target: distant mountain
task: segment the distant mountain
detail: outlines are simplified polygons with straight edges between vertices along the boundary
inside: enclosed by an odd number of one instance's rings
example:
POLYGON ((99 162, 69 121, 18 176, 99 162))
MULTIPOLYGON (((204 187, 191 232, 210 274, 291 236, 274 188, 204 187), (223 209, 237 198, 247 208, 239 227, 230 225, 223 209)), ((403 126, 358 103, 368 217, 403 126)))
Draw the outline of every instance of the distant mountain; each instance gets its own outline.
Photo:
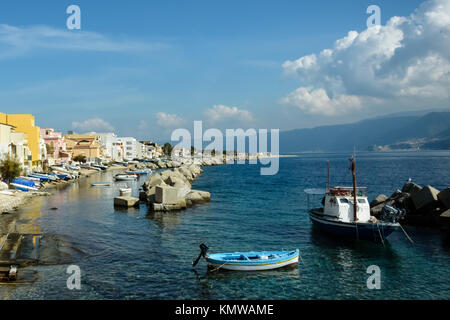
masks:
POLYGON ((381 150, 413 148, 449 149, 445 140, 450 140, 450 112, 431 112, 424 115, 420 113, 388 116, 369 119, 350 124, 318 127, 310 129, 302 129, 280 132, 280 153, 288 153, 310 151, 352 151, 354 147, 360 150, 381 150))

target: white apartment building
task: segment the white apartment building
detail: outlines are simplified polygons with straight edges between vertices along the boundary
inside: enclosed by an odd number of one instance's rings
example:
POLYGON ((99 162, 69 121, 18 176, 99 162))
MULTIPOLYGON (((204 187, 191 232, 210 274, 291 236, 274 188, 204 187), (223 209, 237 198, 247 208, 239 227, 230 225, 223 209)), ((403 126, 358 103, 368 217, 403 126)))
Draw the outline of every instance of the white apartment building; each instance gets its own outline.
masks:
POLYGON ((115 161, 120 162, 124 160, 124 149, 123 142, 113 133, 90 133, 96 135, 99 139, 99 143, 102 149, 102 154, 105 159, 109 161, 115 161))
POLYGON ((141 149, 140 144, 135 138, 131 137, 122 137, 118 138, 118 141, 122 142, 124 153, 123 159, 128 161, 137 158, 142 157, 142 153, 141 149))

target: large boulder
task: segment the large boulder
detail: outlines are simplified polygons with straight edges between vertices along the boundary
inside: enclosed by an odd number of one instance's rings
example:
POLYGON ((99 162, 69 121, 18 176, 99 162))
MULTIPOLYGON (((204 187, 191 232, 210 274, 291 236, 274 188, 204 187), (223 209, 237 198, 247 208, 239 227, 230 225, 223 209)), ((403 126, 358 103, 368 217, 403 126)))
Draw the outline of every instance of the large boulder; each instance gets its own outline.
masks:
POLYGON ((418 192, 422 190, 422 187, 412 182, 407 182, 403 187, 401 191, 405 193, 413 194, 414 193, 418 192))
POLYGON ((440 215, 440 219, 439 221, 442 228, 442 229, 448 233, 450 233, 450 210, 447 210, 440 215))
POLYGON ((194 204, 203 203, 210 201, 210 193, 208 192, 196 190, 192 190, 187 194, 186 199, 190 201, 194 204))
POLYGON ((0 191, 8 190, 9 188, 7 184, 3 182, 0 181, 0 191))
POLYGON ((114 200, 114 205, 117 206, 126 207, 130 207, 137 206, 139 203, 139 199, 128 196, 122 196, 120 197, 115 197, 114 200))
POLYGON ((438 194, 438 198, 447 209, 450 209, 450 187, 442 191, 438 194))
POLYGON ((167 167, 165 163, 162 161, 158 161, 157 163, 158 167, 162 169, 167 167))
POLYGON ((174 204, 180 202, 181 199, 180 196, 179 188, 176 188, 168 186, 156 186, 155 193, 155 203, 166 204, 174 204))
POLYGON ((431 186, 426 186, 421 190, 412 194, 411 193, 411 198, 414 205, 415 209, 419 210, 423 208, 428 207, 434 203, 437 202, 438 198, 439 190, 436 189, 431 186))
POLYGON ((374 207, 380 204, 386 202, 384 201, 388 200, 388 197, 386 195, 382 194, 378 195, 370 204, 370 207, 374 207))

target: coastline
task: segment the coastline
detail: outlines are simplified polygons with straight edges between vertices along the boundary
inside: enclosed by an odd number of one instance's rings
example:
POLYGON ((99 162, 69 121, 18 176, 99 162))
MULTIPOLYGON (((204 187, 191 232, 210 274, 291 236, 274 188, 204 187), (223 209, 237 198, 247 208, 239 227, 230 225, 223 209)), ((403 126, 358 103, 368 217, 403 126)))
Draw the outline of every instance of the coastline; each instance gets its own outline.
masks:
MULTIPOLYGON (((39 197, 46 196, 50 196, 54 194, 51 191, 59 189, 64 188, 69 185, 80 181, 85 178, 89 177, 96 174, 100 174, 103 172, 99 171, 90 169, 81 169, 79 177, 75 179, 67 181, 61 180, 61 181, 45 183, 43 187, 40 191, 32 191, 24 192, 16 190, 11 194, 0 194, 0 215, 10 214, 31 203, 35 199, 39 197)), ((108 167, 107 171, 127 169, 127 167, 113 166, 109 168, 108 167)))

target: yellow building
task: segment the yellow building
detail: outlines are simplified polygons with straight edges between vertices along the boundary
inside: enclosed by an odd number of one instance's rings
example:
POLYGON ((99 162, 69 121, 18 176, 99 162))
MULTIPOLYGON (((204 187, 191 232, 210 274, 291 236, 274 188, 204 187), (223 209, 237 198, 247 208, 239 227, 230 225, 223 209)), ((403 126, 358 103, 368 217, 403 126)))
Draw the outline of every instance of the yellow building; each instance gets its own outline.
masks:
POLYGON ((4 123, 15 127, 15 132, 21 132, 26 134, 26 139, 28 143, 28 147, 31 152, 32 163, 32 167, 40 166, 41 160, 40 139, 40 128, 35 125, 35 117, 30 114, 8 114, 0 113, 0 123, 4 123))

